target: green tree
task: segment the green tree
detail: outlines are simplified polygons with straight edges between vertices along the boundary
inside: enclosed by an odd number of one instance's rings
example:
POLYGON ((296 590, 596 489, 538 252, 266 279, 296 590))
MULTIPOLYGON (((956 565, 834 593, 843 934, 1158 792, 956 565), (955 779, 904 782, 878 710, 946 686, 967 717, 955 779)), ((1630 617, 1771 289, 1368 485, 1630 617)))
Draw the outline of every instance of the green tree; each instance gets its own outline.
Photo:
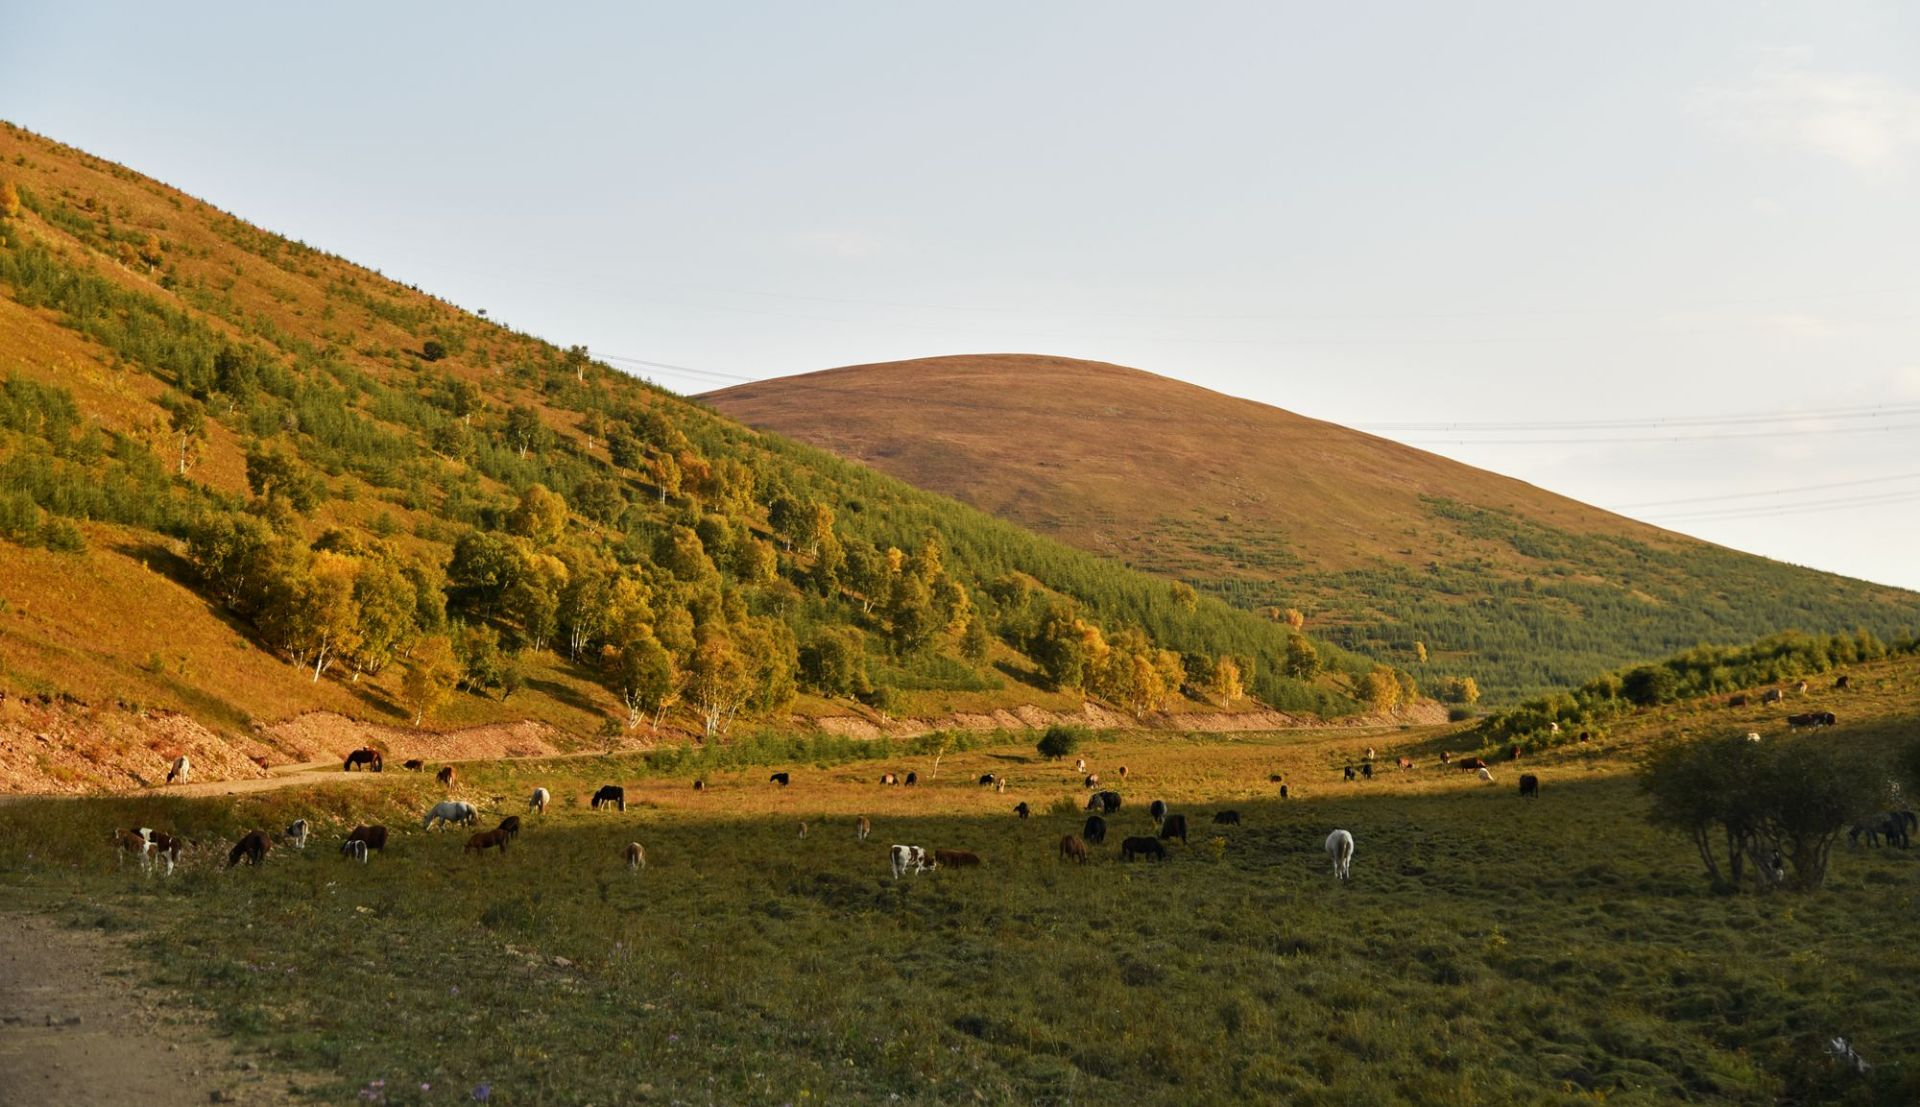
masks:
POLYGON ((808 687, 828 696, 855 696, 867 693, 871 687, 867 673, 865 651, 861 633, 854 627, 838 627, 821 630, 799 651, 799 671, 802 682, 808 687))
POLYGON ((256 444, 248 449, 245 460, 247 481, 254 494, 270 504, 283 503, 304 514, 313 510, 324 498, 324 485, 292 455, 283 451, 256 444))
POLYGON ((422 345, 422 359, 429 362, 436 362, 445 358, 448 352, 444 343, 437 339, 428 339, 422 345))
POLYGON ((649 715, 653 716, 653 729, 657 730, 664 712, 677 702, 683 680, 671 655, 651 633, 641 632, 617 648, 608 646, 605 661, 610 671, 611 681, 626 711, 626 728, 632 730, 649 715))
POLYGON ((507 660, 501 648, 499 634, 491 627, 481 624, 460 624, 455 627, 454 647, 460 666, 462 683, 473 693, 483 695, 489 690, 502 686, 507 660))
POLYGON ((993 639, 987 627, 986 622, 977 612, 968 618, 959 643, 960 654, 964 659, 977 666, 985 665, 990 658, 993 639))
POLYGON ((18 216, 22 208, 20 195, 14 183, 10 181, 0 181, 0 218, 14 218, 18 216))
POLYGON ((1622 680, 1622 692, 1629 701, 1639 706, 1651 706, 1672 701, 1676 696, 1678 689, 1678 678, 1672 670, 1664 666, 1641 666, 1626 673, 1622 680))
POLYGON ((925 581, 918 575, 902 573, 894 578, 883 614, 891 644, 900 653, 912 653, 927 645, 940 624, 934 605, 932 592, 925 581))
POLYGON ((536 482, 523 492, 516 506, 507 518, 507 529, 511 533, 528 538, 541 548, 550 548, 559 541, 568 520, 568 509, 565 498, 536 482))
POLYGON ((1305 635, 1291 634, 1288 639, 1284 661, 1283 672, 1289 677, 1302 681, 1311 680, 1321 670, 1321 663, 1317 649, 1305 635))
POLYGON ((1036 746, 1039 755, 1056 760, 1070 756, 1079 748, 1087 735, 1081 728, 1059 725, 1048 726, 1036 746))
POLYGON ((441 634, 423 639, 415 650, 407 665, 401 688, 402 704, 412 710, 415 726, 421 725, 425 717, 433 712, 446 701, 460 677, 461 669, 449 639, 441 634))
POLYGON ((346 654, 356 683, 362 673, 380 674, 400 649, 406 646, 417 632, 415 617, 418 600, 413 582, 392 562, 383 557, 361 562, 354 581, 353 597, 358 619, 353 646, 346 654))
POLYGON ((1357 691, 1361 700, 1372 713, 1386 713, 1394 711, 1400 704, 1403 692, 1402 687, 1392 670, 1383 666, 1378 666, 1360 678, 1357 691))
POLYGON ((523 460, 529 453, 543 450, 551 438, 551 434, 535 409, 525 405, 514 405, 508 412, 505 427, 506 440, 523 460))
POLYGON ((704 739, 709 740, 723 732, 735 713, 743 706, 753 691, 749 664, 726 635, 712 632, 704 637, 696 647, 687 667, 686 695, 702 719, 704 739))

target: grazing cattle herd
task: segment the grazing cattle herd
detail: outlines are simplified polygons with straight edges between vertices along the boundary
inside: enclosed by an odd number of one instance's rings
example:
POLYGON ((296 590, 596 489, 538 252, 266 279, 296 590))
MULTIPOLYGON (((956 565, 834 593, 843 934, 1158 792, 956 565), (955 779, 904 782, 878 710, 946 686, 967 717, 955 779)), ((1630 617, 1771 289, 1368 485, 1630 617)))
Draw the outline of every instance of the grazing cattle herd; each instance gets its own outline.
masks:
MULTIPOLYGON (((1115 790, 1098 790, 1100 774, 1087 772, 1084 758, 1074 764, 1090 793, 1083 808, 1088 813, 1079 835, 1065 834, 1056 842, 1060 860, 1087 864, 1092 848, 1106 845, 1110 820, 1123 808, 1122 796, 1115 790)), ((1154 799, 1145 812, 1158 834, 1124 836, 1117 853, 1121 861, 1168 861, 1167 841, 1189 842, 1188 814, 1172 811, 1166 800, 1154 799)), ((183 840, 146 827, 112 832, 119 861, 136 856, 147 873, 161 865, 170 876, 181 859, 183 840)), ((970 850, 895 844, 888 851, 893 878, 939 870, 982 866, 982 856, 970 850)), ((1920 814, 1904 809, 1877 813, 1854 822, 1848 833, 1851 844, 1908 848, 1920 828, 1920 814)), ((520 815, 508 815, 495 829, 475 832, 467 839, 463 853, 474 854, 495 850, 504 855, 523 827, 520 815)), ((388 827, 358 825, 341 841, 340 857, 367 863, 371 854, 386 850, 388 827)), ((275 843, 267 831, 253 830, 241 837, 228 852, 226 867, 262 866, 275 843)), ((474 827, 479 815, 472 803, 450 799, 434 803, 422 817, 422 831, 448 824, 474 827)), ((1335 829, 1324 842, 1336 882, 1349 880, 1355 836, 1347 829, 1335 829)), ((1438 765, 1475 773, 1481 782, 1495 782, 1487 760, 1479 756, 1453 758, 1447 750, 1438 753, 1438 765)), ((383 752, 366 746, 348 753, 342 771, 383 771, 383 752)), ((626 811, 625 788, 610 783, 591 793, 590 808, 626 811)), ((1836 726, 1836 714, 1821 710, 1792 713, 1784 719, 1789 728, 1836 726)), ((304 850, 313 831, 305 818, 292 821, 279 836, 296 850, 304 850)), ((1349 762, 1340 769, 1345 780, 1371 779, 1375 751, 1368 748, 1357 769, 1349 762)), ((535 787, 528 801, 528 814, 545 815, 553 799, 547 787, 535 787)), ((1538 799, 1542 789, 1538 773, 1520 775, 1517 792, 1522 799, 1538 799)), ((628 870, 644 869, 647 861, 640 842, 626 844, 622 854, 628 870)), ((917 772, 887 772, 878 777, 882 786, 917 785, 917 772)), ((977 784, 1004 792, 1012 785, 1004 773, 980 773, 977 784)), ((187 781, 191 768, 184 754, 171 763, 167 782, 187 781)), ((1210 817, 1215 826, 1241 826, 1238 810, 1219 810, 1210 817)), ((1783 703, 1788 692, 1776 686, 1759 694, 1761 704, 1783 703)), ((872 832, 872 820, 860 815, 855 825, 857 841, 867 841, 872 832)), ((437 771, 438 782, 451 788, 458 776, 450 764, 437 771)), ((785 788, 793 784, 791 771, 771 773, 769 783, 785 788)), ((1036 812, 1026 800, 1011 808, 1018 819, 1030 819, 1036 812)), ((1742 692, 1725 700, 1730 709, 1749 705, 1751 695, 1742 692)), ((1267 777, 1285 800, 1290 788, 1279 773, 1267 777)), ((1403 771, 1416 767, 1413 758, 1401 754, 1394 763, 1403 771)), ((1508 761, 1519 760, 1523 750, 1517 742, 1506 749, 1508 761)), ((1850 689, 1849 677, 1840 675, 1831 683, 1834 690, 1850 689)), ((1807 695, 1809 685, 1804 680, 1793 685, 1793 694, 1807 695)), ((424 772, 424 762, 410 758, 405 768, 424 772)), ((1123 781, 1129 774, 1123 765, 1115 771, 1123 781)), ((695 779, 692 787, 703 790, 706 781, 695 779)), ((1759 732, 1746 734, 1747 739, 1761 741, 1759 732)), ((801 822, 800 837, 805 838, 808 824, 801 822)))

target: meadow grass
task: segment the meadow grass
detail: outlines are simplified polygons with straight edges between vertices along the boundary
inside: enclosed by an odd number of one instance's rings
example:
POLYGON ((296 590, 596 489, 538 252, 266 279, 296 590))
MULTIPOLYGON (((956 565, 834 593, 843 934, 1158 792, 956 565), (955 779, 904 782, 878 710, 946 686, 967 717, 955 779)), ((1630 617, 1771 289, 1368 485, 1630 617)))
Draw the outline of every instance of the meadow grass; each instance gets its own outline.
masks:
MULTIPOLYGON (((878 787, 879 763, 795 766, 792 788, 773 787, 760 765, 715 771, 697 794, 685 775, 636 776, 593 759, 467 767, 463 791, 496 818, 520 810, 528 827, 506 856, 463 857, 464 831, 419 832, 417 814, 442 792, 429 778, 393 773, 376 789, 329 786, 221 801, 133 799, 17 803, 0 809, 0 876, 15 901, 137 936, 158 980, 214 1010, 225 1030, 275 1064, 330 1076, 325 1097, 345 1101, 379 1078, 388 1102, 462 1103, 484 1082, 494 1103, 743 1102, 1285 1102, 1302 1104, 1916 1102, 1913 1007, 1920 952, 1898 936, 1914 902, 1912 853, 1839 849, 1828 888, 1810 895, 1711 895, 1687 843, 1645 827, 1631 780, 1543 759, 1546 793, 1537 803, 1435 768, 1356 784, 1320 783, 1354 747, 1390 738, 1347 734, 1197 741, 1112 737, 1091 747, 1096 769, 1133 768, 1109 843, 1085 868, 1059 862, 1054 847, 1084 819, 1055 801, 1085 796, 1071 768, 1008 745, 955 754, 919 789, 878 787), (144 820, 213 844, 169 882, 115 869, 104 829, 144 820), (299 813, 323 826, 307 853, 276 849, 263 871, 221 869, 225 843, 247 825, 281 826, 299 813), (1146 800, 1159 796, 1190 815, 1193 839, 1163 865, 1117 861, 1118 836, 1147 831, 1146 800), (984 867, 891 880, 885 853, 892 842, 977 850, 984 867), (362 818, 409 828, 365 867, 336 857, 339 830, 362 818), (1359 839, 1351 883, 1334 885, 1321 842, 1338 825, 1359 839), (583 795, 608 778, 629 783, 626 813, 586 811, 583 795), (1827 1063, 1823 1043, 1844 1034, 1875 1067, 1864 1077, 1827 1063), (538 779, 562 799, 546 816, 524 817, 525 794, 538 779), (1304 782, 1295 801, 1273 799, 1269 766, 1304 782), (619 854, 630 839, 646 845, 649 867, 629 874, 619 854), (972 783, 987 768, 1014 777, 1006 795, 972 783), (1244 826, 1215 828, 1208 817, 1226 805, 1242 811, 1244 826), (1021 798, 1053 812, 1022 822, 1007 812, 1021 798), (852 820, 872 815, 874 838, 857 842, 852 820)), ((1883 742, 1901 725, 1850 730, 1835 741, 1883 742)))

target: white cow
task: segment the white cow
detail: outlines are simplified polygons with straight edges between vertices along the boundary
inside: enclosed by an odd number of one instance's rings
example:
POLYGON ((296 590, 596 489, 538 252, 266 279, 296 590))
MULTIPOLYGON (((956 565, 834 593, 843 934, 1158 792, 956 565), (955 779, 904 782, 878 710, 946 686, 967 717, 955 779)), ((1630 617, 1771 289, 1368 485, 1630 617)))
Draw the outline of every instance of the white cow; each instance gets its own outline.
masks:
POLYGON ((182 783, 189 783, 191 768, 189 758, 183 754, 174 760, 165 781, 170 784, 177 780, 182 783))
POLYGON ((550 801, 550 794, 548 789, 544 787, 537 787, 531 795, 529 809, 543 814, 550 801))
POLYGON ((933 867, 929 851, 925 847, 894 844, 890 852, 893 877, 897 880, 906 872, 920 873, 929 871, 933 867))
POLYGON ((1353 835, 1345 829, 1337 829, 1331 833, 1326 841, 1326 849, 1332 861, 1334 878, 1343 881, 1348 879, 1351 860, 1355 849, 1355 841, 1353 835))

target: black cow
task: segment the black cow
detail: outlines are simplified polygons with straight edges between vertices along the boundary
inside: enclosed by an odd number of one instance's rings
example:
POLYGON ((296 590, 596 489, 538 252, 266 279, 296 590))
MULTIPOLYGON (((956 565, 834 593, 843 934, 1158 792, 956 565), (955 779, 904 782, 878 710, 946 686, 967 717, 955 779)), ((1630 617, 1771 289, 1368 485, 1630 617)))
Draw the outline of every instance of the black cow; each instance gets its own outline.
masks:
POLYGON ((1167 856, 1165 848, 1158 840, 1150 837, 1128 837, 1122 841, 1121 852, 1123 861, 1131 861, 1137 856, 1163 862, 1167 856))
POLYGON ((1351 782, 1356 779, 1356 770, 1351 764, 1344 766, 1344 777, 1345 781, 1351 782))
POLYGON ((624 788, 617 785, 605 785, 596 791, 592 797, 590 803, 591 808, 597 810, 604 806, 612 806, 624 813, 625 807, 624 788))
POLYGON ((1170 814, 1165 819, 1161 826, 1159 834, 1161 840, 1171 840, 1177 837, 1185 844, 1187 840, 1188 830, 1185 814, 1170 814))
POLYGON ((909 786, 917 785, 917 772, 911 771, 904 777, 904 785, 909 786))
POLYGON ((1361 774, 1366 780, 1371 780, 1373 773, 1373 765, 1371 761, 1365 761, 1361 767, 1361 774))
POLYGON ((1519 795, 1524 798, 1537 798, 1539 794, 1539 781, 1537 776, 1533 774, 1525 774, 1520 777, 1519 784, 1519 795))
POLYGON ((996 781, 996 776, 992 773, 986 773, 979 776, 978 783, 983 786, 992 786, 996 781))
POLYGON ((1088 843, 1096 845, 1103 844, 1107 833, 1107 825, 1104 819, 1098 815, 1093 815, 1088 817, 1083 828, 1082 838, 1088 843))
POLYGON ((703 791, 706 787, 705 783, 703 779, 696 779, 693 783, 693 789, 697 791, 703 791))
POLYGON ((1120 795, 1116 792, 1110 791, 1102 791, 1093 795, 1088 802, 1086 810, 1099 812, 1110 815, 1120 809, 1122 803, 1120 795))
POLYGON ((1730 697, 1727 702, 1727 706, 1731 708, 1745 707, 1748 703, 1748 696, 1745 694, 1737 694, 1730 697))
POLYGON ((1240 825, 1241 818, 1238 810, 1228 810, 1215 813, 1212 820, 1215 825, 1240 825))
POLYGON ((771 774, 769 779, 771 783, 776 783, 784 787, 790 785, 790 773, 784 771, 771 774))
POLYGON ((1155 824, 1160 824, 1165 818, 1167 814, 1167 804, 1161 800, 1153 800, 1149 807, 1149 816, 1155 824))
POLYGON ((1282 784, 1279 791, 1280 798, 1284 800, 1289 798, 1289 786, 1285 784, 1282 784))

